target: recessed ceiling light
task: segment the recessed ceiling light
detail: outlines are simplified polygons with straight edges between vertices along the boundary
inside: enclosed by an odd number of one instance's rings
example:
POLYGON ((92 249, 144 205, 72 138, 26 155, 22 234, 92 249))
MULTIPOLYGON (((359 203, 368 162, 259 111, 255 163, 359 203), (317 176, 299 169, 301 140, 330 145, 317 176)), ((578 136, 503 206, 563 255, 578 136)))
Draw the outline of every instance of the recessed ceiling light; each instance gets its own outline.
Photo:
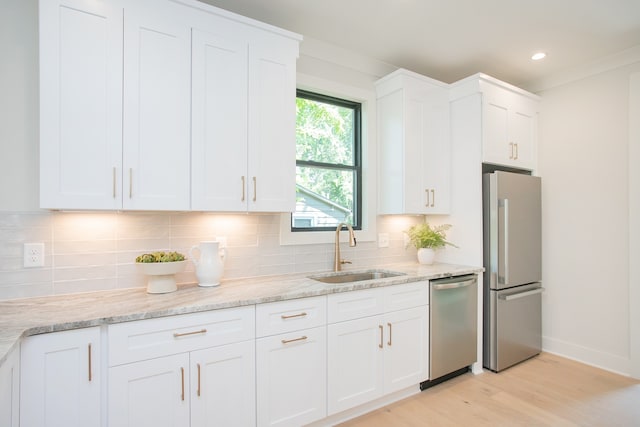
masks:
POLYGON ((540 60, 546 57, 546 53, 542 52, 538 52, 534 54, 533 54, 531 58, 531 59, 535 61, 540 60))

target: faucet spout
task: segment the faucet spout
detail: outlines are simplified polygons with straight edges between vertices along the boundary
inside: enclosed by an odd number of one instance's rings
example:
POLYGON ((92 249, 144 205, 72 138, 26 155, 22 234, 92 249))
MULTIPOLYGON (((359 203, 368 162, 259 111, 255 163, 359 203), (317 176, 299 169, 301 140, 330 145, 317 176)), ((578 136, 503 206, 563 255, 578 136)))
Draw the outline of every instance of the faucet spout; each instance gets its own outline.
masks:
POLYGON ((353 228, 349 224, 345 223, 340 223, 336 229, 335 240, 335 244, 334 267, 334 271, 337 272, 341 270, 341 264, 351 263, 350 261, 342 260, 340 254, 340 232, 343 226, 347 227, 349 234, 349 247, 356 247, 356 240, 353 228))

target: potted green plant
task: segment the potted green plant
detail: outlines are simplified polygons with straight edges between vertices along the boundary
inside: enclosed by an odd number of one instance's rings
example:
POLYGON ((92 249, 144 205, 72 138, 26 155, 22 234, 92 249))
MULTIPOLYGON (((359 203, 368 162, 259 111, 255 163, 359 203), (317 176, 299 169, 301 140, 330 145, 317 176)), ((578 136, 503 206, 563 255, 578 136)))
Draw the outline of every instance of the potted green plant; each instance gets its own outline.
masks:
POLYGON ((444 224, 432 227, 428 222, 423 223, 414 225, 404 232, 409 236, 409 241, 418 251, 418 259, 421 264, 432 264, 435 257, 435 250, 449 246, 458 247, 446 239, 446 231, 451 228, 451 224, 444 224))
POLYGON ((156 252, 143 254, 136 257, 136 263, 145 275, 147 275, 147 293, 167 293, 177 290, 177 286, 174 275, 185 268, 186 259, 183 254, 176 252, 169 252, 160 251, 156 252))

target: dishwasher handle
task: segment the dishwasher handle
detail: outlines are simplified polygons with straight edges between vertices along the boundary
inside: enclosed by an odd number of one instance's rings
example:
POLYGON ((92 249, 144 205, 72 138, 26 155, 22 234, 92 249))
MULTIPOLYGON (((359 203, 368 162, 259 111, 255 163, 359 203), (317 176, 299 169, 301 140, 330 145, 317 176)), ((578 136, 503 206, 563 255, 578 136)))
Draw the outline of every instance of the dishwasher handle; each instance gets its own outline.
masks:
POLYGON ((476 283, 476 279, 472 277, 472 279, 451 283, 441 284, 433 284, 432 287, 435 290, 454 289, 469 286, 476 283))
POLYGON ((510 301, 530 296, 543 293, 544 292, 544 288, 539 288, 531 290, 514 294, 506 295, 499 295, 498 298, 505 301, 510 301))

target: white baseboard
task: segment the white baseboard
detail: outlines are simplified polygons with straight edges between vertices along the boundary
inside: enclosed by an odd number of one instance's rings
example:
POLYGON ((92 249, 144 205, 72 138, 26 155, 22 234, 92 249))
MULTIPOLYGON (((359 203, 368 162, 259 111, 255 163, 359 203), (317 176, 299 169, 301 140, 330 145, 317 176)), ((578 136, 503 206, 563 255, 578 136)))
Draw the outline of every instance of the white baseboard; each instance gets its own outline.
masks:
POLYGON ((415 385, 407 388, 384 396, 375 400, 330 416, 310 424, 306 425, 306 427, 330 427, 373 411, 382 407, 414 395, 420 393, 420 384, 415 385))
POLYGON ((542 347, 545 352, 551 353, 621 375, 627 376, 631 376, 631 364, 630 359, 582 346, 569 342, 549 337, 543 337, 542 347))

